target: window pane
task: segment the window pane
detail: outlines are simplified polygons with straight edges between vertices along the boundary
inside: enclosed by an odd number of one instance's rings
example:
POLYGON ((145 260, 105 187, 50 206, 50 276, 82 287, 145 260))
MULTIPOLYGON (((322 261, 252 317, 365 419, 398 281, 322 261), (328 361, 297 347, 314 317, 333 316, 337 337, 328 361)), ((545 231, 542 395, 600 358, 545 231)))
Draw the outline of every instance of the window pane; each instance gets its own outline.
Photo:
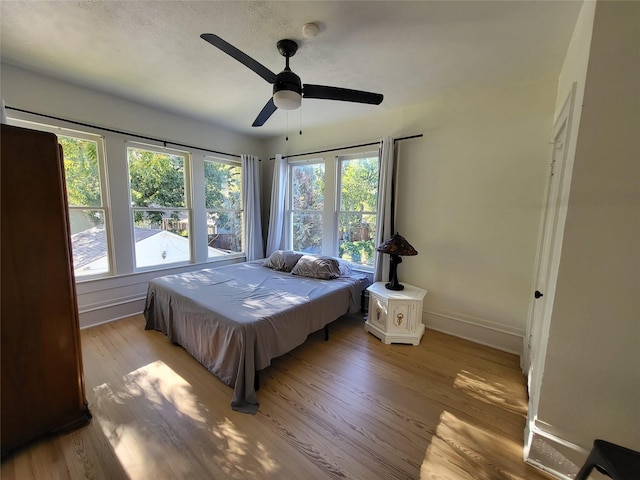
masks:
POLYGON ((93 206, 98 207, 102 206, 100 184, 100 176, 98 160, 97 142, 68 136, 58 136, 59 141, 63 148, 65 174, 68 199, 70 206, 93 206))
POLYGON ((323 217, 322 213, 292 213, 292 248, 297 251, 318 254, 322 253, 322 225, 323 217))
POLYGON ((185 188, 185 178, 184 157, 170 154, 133 148, 128 148, 128 153, 131 199, 133 206, 144 207, 186 207, 185 188))
POLYGON ((80 277, 90 275, 101 274, 109 272, 108 246, 106 232, 104 226, 104 211, 96 210, 70 209, 71 229, 71 235, 73 259, 74 271, 76 277, 80 277))
POLYGON ((133 207, 152 207, 147 209, 134 208, 133 216, 135 239, 135 255, 137 268, 162 265, 180 262, 189 262, 191 259, 189 233, 189 215, 187 210, 160 209, 163 207, 186 207, 185 166, 186 160, 184 156, 131 147, 127 149, 129 166, 131 203, 133 207))
POLYGON ((291 230, 292 246, 294 250, 318 254, 322 252, 323 223, 325 176, 325 163, 307 164, 291 165, 291 230))
POLYGON ((96 141, 67 136, 58 135, 58 140, 63 149, 65 176, 68 201, 74 273, 77 278, 93 275, 109 273, 110 269, 109 265, 108 242, 105 227, 105 212, 103 208, 90 209, 73 207, 102 207, 99 161, 98 156, 98 145, 96 141))
POLYGON ((190 242, 188 237, 189 225, 188 215, 186 211, 171 211, 135 210, 134 215, 134 224, 136 264, 137 268, 190 261, 190 242))
POLYGON ((243 251, 242 242, 242 212, 214 212, 208 211, 207 216, 208 240, 209 251, 208 256, 213 257, 243 251))
POLYGON ((205 183, 205 204, 207 209, 228 210, 241 210, 241 167, 237 165, 233 165, 210 161, 204 161, 205 183))
POLYGON ((376 231, 376 215, 371 214, 353 213, 344 213, 339 215, 339 256, 356 264, 373 267, 375 258, 375 247, 374 242, 376 231))
POLYGON ((324 164, 311 164, 309 165, 294 165, 292 168, 292 210, 324 210, 324 164))
POLYGON ((341 194, 340 211, 355 211, 376 212, 377 208, 378 190, 378 157, 351 159, 341 161, 341 194))
POLYGON ((373 268, 375 261, 375 246, 376 218, 378 195, 378 155, 374 152, 364 152, 360 154, 336 157, 314 163, 300 163, 294 162, 289 165, 289 204, 288 219, 290 248, 300 251, 318 254, 338 255, 368 269, 373 268), (325 187, 329 187, 329 196, 325 197, 325 187))
POLYGON ((340 199, 339 230, 338 234, 339 256, 361 266, 373 267, 375 260, 375 247, 374 242, 376 231, 376 216, 378 196, 378 156, 360 158, 340 159, 340 199))
POLYGON ((243 252, 242 242, 243 236, 242 187, 241 165, 217 161, 204 160, 205 188, 205 203, 207 210, 208 258, 243 252))
POLYGON ((11 123, 22 127, 54 133, 62 148, 71 236, 74 271, 76 279, 89 276, 110 274, 109 244, 110 239, 106 232, 110 220, 107 214, 108 208, 106 193, 107 189, 101 174, 104 170, 103 144, 100 136, 84 132, 70 130, 57 126, 15 119, 11 119, 11 123))

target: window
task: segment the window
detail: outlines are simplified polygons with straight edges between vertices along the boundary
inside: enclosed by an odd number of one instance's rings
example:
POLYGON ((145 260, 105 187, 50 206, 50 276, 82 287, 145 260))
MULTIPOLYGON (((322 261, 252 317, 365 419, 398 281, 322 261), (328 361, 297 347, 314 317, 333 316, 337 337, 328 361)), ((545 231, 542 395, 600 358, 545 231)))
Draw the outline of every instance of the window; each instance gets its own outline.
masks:
POLYGON ((79 278, 111 272, 107 223, 107 212, 103 200, 106 196, 101 170, 102 143, 100 138, 88 135, 83 137, 66 135, 57 135, 63 150, 66 185, 68 199, 74 270, 75 276, 79 278))
POLYGON ((142 268, 191 261, 189 196, 187 190, 187 155, 180 152, 167 153, 163 150, 155 150, 148 147, 128 147, 127 153, 129 172, 131 205, 135 243, 135 268, 142 268))
POLYGON ((242 184, 241 165, 237 162, 226 161, 218 159, 210 160, 204 160, 205 205, 207 214, 208 258, 231 254, 243 251, 243 231, 242 184))
POLYGON ((94 276, 104 276, 112 273, 111 254, 110 217, 108 213, 108 196, 107 192, 103 138, 98 135, 23 120, 11 119, 12 124, 27 128, 50 132, 57 135, 59 144, 62 145, 69 215, 74 273, 76 279, 87 279, 94 276))
POLYGON ((349 260, 353 263, 373 268, 375 257, 376 216, 378 197, 378 155, 373 156, 339 157, 339 174, 338 178, 340 183, 339 196, 338 228, 339 232, 338 242, 339 246, 338 255, 342 258, 349 260))
POLYGON ((313 164, 291 164, 290 169, 290 200, 291 222, 291 243, 294 250, 311 253, 321 253, 323 245, 323 230, 325 167, 324 163, 315 163, 313 164))
POLYGON ((288 226, 290 248, 299 251, 336 256, 346 259, 366 270, 372 269, 374 265, 378 179, 378 153, 372 152, 304 162, 292 161, 289 166, 289 180, 288 195, 289 217, 288 226))

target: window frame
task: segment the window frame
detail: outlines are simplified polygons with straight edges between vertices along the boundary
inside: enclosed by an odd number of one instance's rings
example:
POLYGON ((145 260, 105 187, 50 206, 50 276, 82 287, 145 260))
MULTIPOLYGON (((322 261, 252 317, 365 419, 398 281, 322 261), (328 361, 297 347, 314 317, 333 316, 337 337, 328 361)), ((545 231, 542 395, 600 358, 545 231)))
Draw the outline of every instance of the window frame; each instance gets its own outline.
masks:
POLYGON ((241 160, 237 160, 211 156, 212 155, 204 155, 203 160, 203 176, 204 200, 203 207, 207 218, 206 223, 206 234, 205 242, 207 246, 207 261, 210 262, 220 261, 233 258, 246 257, 246 242, 245 221, 243 167, 241 160), (206 162, 217 163, 233 166, 238 168, 240 173, 240 210, 223 210, 228 213, 240 213, 241 233, 241 251, 228 253, 220 256, 210 256, 208 250, 209 246, 208 229, 208 214, 223 211, 218 209, 208 208, 206 202, 206 194, 207 182, 205 168, 206 162))
MULTIPOLYGON (((336 156, 336 189, 335 212, 336 248, 335 246, 336 256, 339 256, 340 238, 339 239, 340 225, 340 216, 343 214, 347 215, 350 214, 369 215, 375 217, 375 225, 374 232, 376 232, 378 227, 378 220, 377 213, 379 200, 378 196, 375 211, 350 211, 342 210, 342 186, 343 180, 342 175, 343 167, 342 169, 343 162, 371 158, 377 158, 378 166, 378 185, 379 183, 379 176, 380 158, 379 151, 368 151, 366 152, 361 152, 336 156)), ((358 270, 369 272, 373 272, 375 265, 370 266, 358 263, 354 263, 358 270)), ((375 234, 372 239, 375 241, 375 234)), ((374 256, 374 263, 375 261, 375 253, 374 256)))
POLYGON ((322 219, 322 229, 321 252, 323 255, 326 249, 325 244, 325 232, 327 224, 327 202, 327 163, 325 158, 316 158, 301 160, 292 160, 288 162, 287 179, 287 186, 285 198, 286 210, 286 220, 285 228, 286 242, 289 248, 293 248, 293 226, 294 214, 298 213, 305 214, 321 213, 322 219), (323 210, 294 210, 293 205, 293 169, 297 167, 309 165, 317 165, 322 163, 324 170, 325 188, 323 204, 323 210))
MULTIPOLYGON (((65 192, 67 196, 67 206, 69 217, 73 210, 83 211, 88 210, 101 211, 104 221, 107 263, 107 271, 84 275, 78 275, 74 266, 74 277, 77 284, 103 278, 109 278, 115 276, 114 261, 114 244, 112 232, 112 223, 107 168, 105 139, 104 135, 39 122, 20 118, 10 117, 7 123, 20 127, 52 133, 59 137, 70 137, 88 141, 96 142, 96 148, 100 189, 101 206, 72 205, 69 199, 65 181, 65 192)), ((71 244, 72 253, 73 255, 73 244, 71 244)))
MULTIPOLYGON (((285 194, 286 218, 284 229, 287 248, 293 248, 293 216, 294 212, 292 203, 293 185, 293 169, 297 166, 322 163, 324 167, 324 181, 325 185, 324 198, 324 208, 322 212, 322 233, 321 254, 335 257, 339 257, 339 221, 341 212, 341 192, 342 184, 341 171, 342 161, 364 158, 378 158, 378 177, 380 160, 378 151, 368 150, 362 151, 340 152, 336 155, 331 157, 311 157, 304 159, 297 158, 288 160, 287 165, 287 185, 285 194)), ((359 271, 370 273, 374 272, 374 267, 361 264, 354 263, 354 268, 359 271)), ((377 207, 376 211, 367 213, 376 216, 376 229, 378 228, 377 207)))
POLYGON ((195 250, 193 218, 192 179, 191 152, 134 141, 127 141, 125 148, 125 157, 127 172, 127 190, 129 197, 129 221, 131 228, 131 239, 134 273, 174 268, 195 263, 195 250), (184 161, 183 168, 185 207, 138 207, 133 205, 131 186, 131 176, 129 154, 129 149, 134 149, 169 155, 182 157, 184 161), (149 265, 138 266, 138 255, 136 251, 135 212, 161 212, 170 213, 179 211, 187 213, 189 254, 187 260, 149 265))

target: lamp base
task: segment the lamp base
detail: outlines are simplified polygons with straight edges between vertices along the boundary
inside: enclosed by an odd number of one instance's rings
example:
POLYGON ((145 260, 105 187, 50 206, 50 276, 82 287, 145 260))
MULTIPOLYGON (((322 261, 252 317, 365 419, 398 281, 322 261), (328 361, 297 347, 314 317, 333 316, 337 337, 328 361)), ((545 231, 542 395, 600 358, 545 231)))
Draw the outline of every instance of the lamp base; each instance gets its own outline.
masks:
POLYGON ((389 282, 385 284, 385 287, 390 290, 398 291, 404 289, 404 286, 398 282, 397 271, 397 265, 402 262, 402 258, 398 255, 392 253, 391 256, 389 282))

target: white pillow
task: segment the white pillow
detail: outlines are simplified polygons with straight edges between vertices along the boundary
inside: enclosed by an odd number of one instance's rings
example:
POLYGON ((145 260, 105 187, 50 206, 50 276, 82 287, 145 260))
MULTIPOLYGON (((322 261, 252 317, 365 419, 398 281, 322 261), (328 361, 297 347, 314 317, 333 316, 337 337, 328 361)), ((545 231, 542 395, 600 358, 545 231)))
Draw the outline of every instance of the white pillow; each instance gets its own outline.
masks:
POLYGON ((271 254, 269 258, 263 263, 263 266, 279 271, 291 272, 294 267, 303 254, 292 251, 277 250, 271 254))
POLYGON ((353 270, 353 264, 350 262, 341 258, 335 258, 337 261, 339 265, 340 275, 343 276, 350 276, 353 270))
POLYGON ((329 257, 317 257, 309 255, 303 255, 292 269, 291 273, 294 275, 320 279, 333 279, 339 277, 341 273, 338 261, 336 259, 329 257))

